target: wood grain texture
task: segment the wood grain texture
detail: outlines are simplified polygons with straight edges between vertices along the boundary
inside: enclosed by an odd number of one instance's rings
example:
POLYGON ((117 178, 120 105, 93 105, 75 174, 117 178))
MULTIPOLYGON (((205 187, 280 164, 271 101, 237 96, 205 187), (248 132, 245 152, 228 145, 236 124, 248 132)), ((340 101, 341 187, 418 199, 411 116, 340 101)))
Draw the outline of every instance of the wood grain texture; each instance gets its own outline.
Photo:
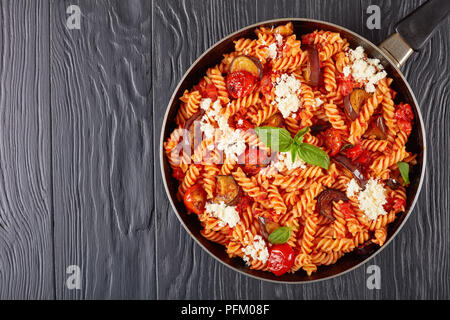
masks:
POLYGON ((49 41, 48 30, 49 26, 48 5, 47 1, 0 1, 0 197, 0 299, 50 299, 54 297, 51 196, 50 155, 50 122, 49 69, 48 48, 49 41))
POLYGON ((51 60, 53 161, 55 229, 55 255, 56 299, 155 299, 155 236, 153 220, 154 209, 153 170, 153 137, 151 99, 151 14, 151 4, 147 1, 53 1, 51 8, 52 31, 51 38, 51 60), (71 4, 79 5, 82 13, 81 30, 69 30, 65 27, 66 9, 71 4), (69 290, 65 285, 68 265, 78 265, 82 270, 81 290, 69 290))
MULTIPOLYGON (((254 2, 241 0, 233 1, 154 1, 153 14, 153 102, 155 131, 159 134, 154 136, 155 154, 159 154, 159 141, 162 121, 170 96, 184 73, 196 59, 209 47, 226 35, 245 26, 256 22, 254 2)), ((158 299, 224 299, 232 297, 236 299, 261 299, 261 282, 232 271, 215 260, 195 243, 183 228, 169 204, 164 189, 156 186, 162 186, 159 159, 155 158, 155 186, 157 237, 157 259, 158 299)))
MULTIPOLYGON (((420 195, 412 215, 394 241, 374 259, 374 263, 378 264, 383 272, 383 282, 387 287, 375 293, 377 298, 401 299, 448 299, 450 295, 450 283, 448 276, 450 257, 450 240, 448 236, 450 225, 448 214, 450 192, 449 183, 449 157, 448 128, 450 99, 449 84, 449 38, 446 34, 450 26, 450 19, 447 19, 423 49, 412 56, 402 70, 418 101, 425 124, 428 144, 426 178, 420 195)), ((392 1, 384 1, 380 3, 382 19, 388 25, 380 30, 372 31, 365 28, 363 35, 377 44, 394 31, 394 25, 425 1, 410 1, 403 3, 392 1)), ((364 0, 361 5, 366 8, 371 2, 364 0)))
POLYGON ((450 19, 446 20, 422 51, 413 55, 403 69, 404 73, 419 101, 428 134, 428 161, 427 176, 414 212, 394 241, 365 265, 334 279, 306 285, 279 285, 253 279, 227 268, 199 247, 181 225, 169 203, 163 187, 159 161, 159 145, 162 120, 171 95, 184 73, 205 50, 230 33, 258 21, 287 17, 303 17, 329 21, 351 29, 377 44, 392 32, 395 23, 419 6, 425 0, 152 0, 27 0, 19 1, 5 0, 0 4, 0 299, 239 299, 450 299, 450 221, 449 122, 450 94, 449 90, 450 56, 450 19), (382 290, 368 290, 366 286, 366 267, 372 264, 380 266, 382 274, 382 290), (69 30, 65 27, 68 5, 79 5, 82 12, 81 30, 69 30), (77 264, 81 269, 81 290, 69 290, 65 284, 67 278, 66 267, 77 264), (366 27, 367 7, 374 4, 381 8, 381 30, 370 30, 366 27))

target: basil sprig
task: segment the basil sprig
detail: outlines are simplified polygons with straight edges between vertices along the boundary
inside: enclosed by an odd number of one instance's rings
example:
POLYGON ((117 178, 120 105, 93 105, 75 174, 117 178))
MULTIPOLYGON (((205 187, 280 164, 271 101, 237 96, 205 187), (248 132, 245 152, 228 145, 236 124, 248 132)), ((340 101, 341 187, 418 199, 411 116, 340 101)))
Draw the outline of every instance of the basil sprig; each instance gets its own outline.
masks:
POLYGON ((409 178, 409 164, 405 162, 398 162, 397 164, 402 177, 405 185, 407 185, 410 183, 409 178))
POLYGON ((328 170, 330 162, 328 154, 321 149, 313 145, 309 144, 303 142, 304 135, 309 132, 309 126, 302 129, 292 138, 290 134, 286 129, 274 127, 269 127, 257 127, 255 130, 260 140, 274 151, 285 152, 291 152, 292 162, 294 162, 297 156, 308 164, 318 166, 328 170))
POLYGON ((290 150, 291 141, 292 139, 290 133, 286 129, 275 127, 270 127, 264 126, 266 127, 259 127, 255 128, 256 133, 261 141, 272 149, 276 151, 282 152, 286 152, 290 150))
POLYGON ((270 234, 268 238, 269 242, 273 244, 281 244, 286 243, 289 239, 291 235, 291 228, 287 227, 279 227, 270 234))

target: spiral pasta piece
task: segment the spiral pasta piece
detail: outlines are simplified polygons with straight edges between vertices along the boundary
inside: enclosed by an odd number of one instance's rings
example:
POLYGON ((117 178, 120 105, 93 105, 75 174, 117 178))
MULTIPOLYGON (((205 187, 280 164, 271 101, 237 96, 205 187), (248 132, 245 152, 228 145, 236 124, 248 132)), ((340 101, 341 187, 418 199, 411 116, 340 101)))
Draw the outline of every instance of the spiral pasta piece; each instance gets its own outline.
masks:
POLYGON ((207 197, 208 199, 212 199, 214 195, 215 188, 216 182, 216 176, 218 175, 219 171, 219 170, 216 165, 212 164, 208 165, 204 165, 203 177, 203 187, 207 193, 207 197))
POLYGON ((226 104, 230 101, 227 89, 226 88, 225 79, 222 74, 220 70, 219 65, 218 65, 213 68, 208 69, 206 73, 207 73, 207 76, 212 82, 217 89, 218 91, 218 98, 221 102, 222 104, 226 104))
POLYGON ((200 170, 195 164, 191 164, 193 165, 190 165, 188 170, 181 184, 178 189, 177 197, 179 200, 183 199, 185 193, 187 189, 193 186, 197 181, 200 175, 200 170))
POLYGON ((231 116, 235 115, 238 111, 243 113, 247 112, 246 111, 249 107, 258 105, 260 102, 259 92, 253 92, 253 93, 247 96, 231 101, 226 107, 224 113, 225 117, 228 118, 231 116))
POLYGON ((287 208, 282 197, 281 196, 276 186, 272 185, 268 185, 268 197, 270 201, 272 206, 278 215, 280 215, 286 213, 287 208))
POLYGON ((306 217, 305 227, 301 244, 301 252, 307 254, 311 253, 314 245, 315 235, 315 233, 317 230, 318 225, 317 216, 313 215, 309 215, 311 216, 306 217))
POLYGON ((300 197, 300 199, 295 205, 292 210, 295 217, 299 217, 303 215, 307 216, 311 214, 316 204, 315 198, 324 190, 322 183, 313 183, 310 188, 305 191, 300 197))
POLYGON ((369 139, 362 139, 361 143, 364 148, 372 152, 384 152, 387 148, 389 144, 389 141, 385 140, 369 139))
POLYGON ((305 61, 307 53, 305 52, 300 52, 300 53, 294 56, 286 57, 278 59, 273 61, 273 65, 272 70, 276 72, 293 72, 301 66, 305 61))
POLYGON ((336 129, 344 132, 347 131, 347 126, 345 123, 344 116, 340 110, 338 109, 336 105, 331 103, 328 103, 324 105, 325 112, 328 119, 332 126, 336 129))
POLYGON ((337 88, 337 86, 335 76, 336 68, 332 60, 326 60, 323 64, 323 69, 324 85, 325 89, 329 92, 335 92, 337 88))
POLYGON ((180 126, 184 126, 186 120, 189 119, 192 115, 198 111, 201 99, 200 93, 196 90, 192 92, 185 90, 184 95, 179 99, 183 102, 180 106, 179 110, 175 119, 176 123, 180 126))
POLYGON ((266 198, 267 198, 267 193, 261 190, 257 183, 253 181, 249 178, 247 176, 242 170, 241 168, 236 168, 238 169, 234 172, 232 174, 234 178, 244 192, 256 200, 262 200, 266 198))
POLYGON ((356 144, 367 129, 369 121, 375 110, 378 106, 380 100, 377 94, 373 94, 366 102, 361 108, 359 115, 351 124, 350 129, 350 134, 349 141, 354 144, 356 144))
POLYGON ((375 159, 370 167, 370 169, 376 173, 379 173, 393 165, 401 161, 407 156, 407 153, 404 146, 400 149, 396 150, 391 153, 387 155, 382 155, 375 159))
POLYGON ((258 45, 257 41, 258 40, 241 38, 235 41, 234 40, 235 47, 235 51, 240 52, 241 52, 246 55, 254 55, 256 49, 258 45))

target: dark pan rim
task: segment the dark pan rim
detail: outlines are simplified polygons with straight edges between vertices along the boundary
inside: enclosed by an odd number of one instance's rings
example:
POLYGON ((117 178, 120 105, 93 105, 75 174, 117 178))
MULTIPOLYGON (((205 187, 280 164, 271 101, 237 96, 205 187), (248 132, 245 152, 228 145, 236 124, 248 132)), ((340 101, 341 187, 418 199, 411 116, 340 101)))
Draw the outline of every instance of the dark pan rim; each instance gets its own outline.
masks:
POLYGON ((326 21, 303 18, 292 18, 286 17, 258 22, 240 29, 223 38, 212 45, 197 58, 179 81, 177 86, 174 90, 167 106, 161 129, 160 144, 160 167, 166 194, 175 213, 184 228, 195 242, 203 248, 208 254, 221 263, 239 273, 256 279, 278 284, 309 284, 331 279, 345 274, 356 269, 371 260, 389 245, 403 227, 411 215, 419 196, 424 181, 426 165, 426 142, 425 127, 418 103, 414 93, 400 70, 384 52, 377 46, 370 41, 358 34, 344 27, 326 21), (218 45, 227 40, 244 31, 268 24, 276 24, 287 21, 294 21, 308 23, 317 23, 344 31, 350 34, 355 38, 369 46, 386 59, 397 73, 406 87, 409 94, 413 100, 415 109, 419 120, 423 146, 423 156, 421 166, 421 174, 414 198, 409 209, 401 223, 387 241, 379 249, 367 256, 364 260, 341 272, 318 279, 314 279, 301 281, 290 281, 267 279, 247 272, 239 269, 223 261, 202 244, 191 232, 181 217, 174 203, 168 186, 164 168, 164 150, 163 146, 164 140, 164 135, 167 124, 169 112, 175 98, 180 87, 193 68, 197 65, 199 61, 218 45))

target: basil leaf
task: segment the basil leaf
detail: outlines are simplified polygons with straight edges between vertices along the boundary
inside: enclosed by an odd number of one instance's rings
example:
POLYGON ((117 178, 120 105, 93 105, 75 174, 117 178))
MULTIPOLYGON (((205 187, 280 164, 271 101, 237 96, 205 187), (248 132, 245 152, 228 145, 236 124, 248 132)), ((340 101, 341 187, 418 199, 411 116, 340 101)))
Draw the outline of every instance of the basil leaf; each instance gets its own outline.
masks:
POLYGON ((275 127, 257 127, 255 130, 259 138, 265 145, 269 147, 274 151, 285 152, 289 151, 292 144, 293 140, 290 134, 286 129, 275 127))
POLYGON ((405 162, 398 162, 397 164, 402 177, 404 182, 406 185, 410 183, 409 178, 409 164, 405 162))
POLYGON ((298 132, 297 133, 294 138, 294 141, 299 144, 303 142, 303 138, 305 134, 309 132, 309 127, 305 127, 298 132))
POLYGON ((270 234, 268 238, 269 242, 273 244, 281 244, 286 243, 289 239, 291 235, 291 228, 287 227, 279 227, 270 234))
POLYGON ((321 167, 325 169, 328 169, 330 162, 330 161, 329 157, 327 153, 321 149, 313 145, 302 143, 298 148, 297 153, 303 161, 304 161, 309 164, 314 165, 321 167))
POLYGON ((296 158, 297 150, 298 148, 296 144, 295 143, 291 145, 291 150, 290 148, 291 154, 291 162, 294 163, 296 158))

